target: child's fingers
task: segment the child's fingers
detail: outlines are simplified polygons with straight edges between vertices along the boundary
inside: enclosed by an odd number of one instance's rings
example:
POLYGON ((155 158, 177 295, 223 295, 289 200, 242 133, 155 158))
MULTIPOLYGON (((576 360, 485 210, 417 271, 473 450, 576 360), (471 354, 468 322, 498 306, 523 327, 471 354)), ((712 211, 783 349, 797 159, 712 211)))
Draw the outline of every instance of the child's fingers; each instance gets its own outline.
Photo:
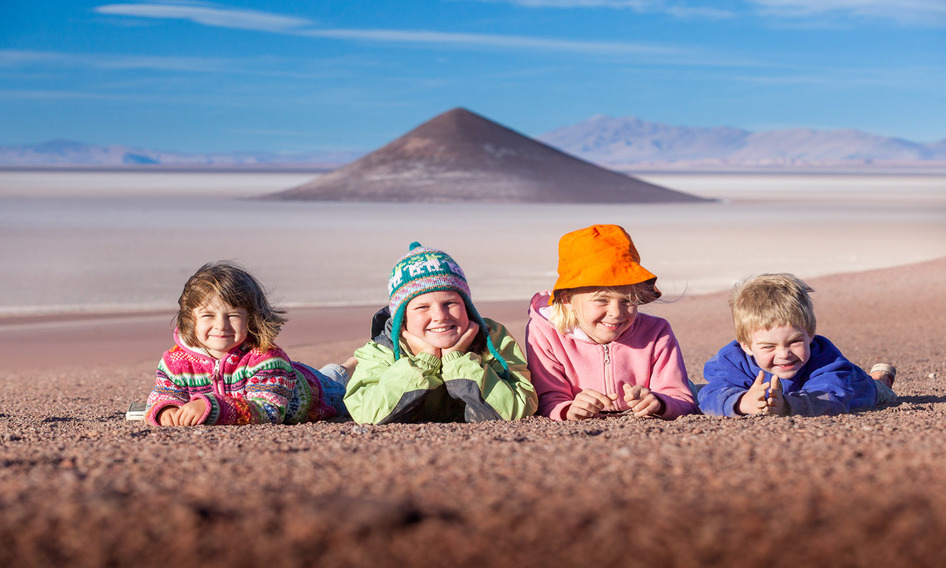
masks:
POLYGON ((639 417, 648 416, 657 412, 660 408, 660 404, 656 397, 652 395, 646 397, 633 407, 634 414, 639 417))
POLYGON ((480 328, 477 323, 471 321, 467 329, 463 332, 454 346, 446 351, 457 351, 466 352, 475 339, 480 328))
POLYGON ((159 412, 157 416, 157 420, 161 426, 174 426, 174 415, 176 411, 176 407, 170 407, 166 407, 159 412))
POLYGON ((772 392, 776 392, 781 393, 782 389, 779 376, 773 375, 771 382, 771 386, 770 388, 772 392))
POLYGON ((594 398, 581 396, 585 393, 580 393, 568 408, 567 417, 570 420, 582 420, 596 417, 602 409, 598 406, 599 402, 594 398))
POLYGON ((413 343, 414 344, 423 343, 423 340, 417 336, 411 333, 404 328, 401 332, 401 336, 409 345, 413 343))
POLYGON ((625 402, 629 404, 633 401, 638 400, 642 397, 642 393, 643 387, 636 385, 631 386, 625 383, 624 388, 624 398, 625 402))
POLYGON ((765 375, 764 371, 760 370, 751 388, 761 388, 765 379, 765 375))
POLYGON ((480 328, 479 324, 474 321, 470 321, 467 329, 465 333, 472 335, 470 336, 475 336, 478 332, 480 328))
POLYGON ((587 389, 580 392, 576 399, 577 402, 579 399, 583 400, 595 408, 599 410, 609 409, 612 408, 612 399, 606 395, 592 389, 587 389))
POLYGON ((435 348, 421 338, 411 333, 404 329, 401 333, 402 339, 406 342, 409 349, 412 354, 417 355, 422 352, 426 352, 439 357, 441 352, 435 348))

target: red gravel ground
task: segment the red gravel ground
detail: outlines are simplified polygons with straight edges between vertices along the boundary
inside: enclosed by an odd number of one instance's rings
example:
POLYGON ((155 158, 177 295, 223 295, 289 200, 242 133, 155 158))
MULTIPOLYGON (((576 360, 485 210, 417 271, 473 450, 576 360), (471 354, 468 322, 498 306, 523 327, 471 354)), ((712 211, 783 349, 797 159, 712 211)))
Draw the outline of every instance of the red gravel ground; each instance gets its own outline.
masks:
MULTIPOLYGON (((619 416, 562 425, 538 417, 512 423, 363 426, 343 421, 293 426, 158 428, 123 420, 127 402, 146 398, 163 344, 155 346, 153 359, 139 364, 3 373, 0 382, 0 566, 446 566, 937 566, 946 566, 946 438, 940 433, 946 399, 946 347, 940 322, 946 309, 946 259, 907 267, 812 279, 820 330, 861 367, 885 360, 898 366, 897 405, 841 417, 723 419, 693 415, 670 422, 619 416)), ((669 319, 681 342, 692 377, 700 383, 702 363, 731 338, 725 294, 683 298, 648 310, 669 319)), ((294 358, 319 364, 344 357, 364 340, 348 340, 291 349, 294 358)), ((521 337, 526 301, 504 319, 521 337)))

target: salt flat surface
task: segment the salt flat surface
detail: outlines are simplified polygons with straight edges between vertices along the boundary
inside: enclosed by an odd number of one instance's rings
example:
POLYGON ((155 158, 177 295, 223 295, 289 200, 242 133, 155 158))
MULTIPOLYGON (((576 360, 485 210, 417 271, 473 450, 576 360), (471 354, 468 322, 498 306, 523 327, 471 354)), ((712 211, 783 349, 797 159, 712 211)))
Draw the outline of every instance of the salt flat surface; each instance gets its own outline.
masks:
POLYGON ((804 277, 894 266, 946 256, 946 176, 849 175, 649 174, 640 178, 675 189, 723 200, 719 203, 656 205, 383 204, 260 201, 251 198, 297 185, 313 178, 313 174, 223 173, 0 172, 0 315, 173 308, 185 279, 207 260, 234 259, 261 278, 276 302, 284 306, 385 303, 387 271, 413 240, 448 251, 465 267, 475 299, 523 299, 555 282, 558 240, 563 233, 595 223, 616 223, 627 227, 642 255, 642 263, 659 277, 658 284, 668 297, 722 290, 748 274, 786 270, 804 277))

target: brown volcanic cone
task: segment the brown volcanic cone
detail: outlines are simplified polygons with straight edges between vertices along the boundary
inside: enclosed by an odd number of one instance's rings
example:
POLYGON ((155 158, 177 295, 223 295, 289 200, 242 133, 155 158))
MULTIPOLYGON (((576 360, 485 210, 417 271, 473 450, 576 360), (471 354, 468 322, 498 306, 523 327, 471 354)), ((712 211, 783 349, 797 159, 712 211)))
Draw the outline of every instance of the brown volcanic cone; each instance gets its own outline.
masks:
POLYGON ((286 200, 463 202, 469 201, 511 202, 640 203, 705 201, 701 198, 671 190, 602 168, 569 155, 511 130, 462 108, 455 108, 434 118, 367 156, 300 186, 269 196, 286 200))

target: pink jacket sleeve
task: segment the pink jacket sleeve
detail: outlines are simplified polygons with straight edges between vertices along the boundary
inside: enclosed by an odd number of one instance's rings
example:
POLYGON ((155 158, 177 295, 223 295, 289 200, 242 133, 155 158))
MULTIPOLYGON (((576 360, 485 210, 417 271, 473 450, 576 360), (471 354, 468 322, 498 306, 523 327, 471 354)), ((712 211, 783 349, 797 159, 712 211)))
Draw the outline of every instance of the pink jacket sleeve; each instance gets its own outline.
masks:
POLYGON ((680 348, 676 339, 669 325, 665 325, 656 339, 654 347, 652 370, 650 381, 650 389, 664 404, 666 408, 661 417, 667 419, 673 419, 679 416, 696 412, 697 407, 690 389, 688 377, 680 348))
POLYGON ((549 331, 554 332, 546 322, 533 315, 528 322, 526 334, 527 359, 533 385, 538 395, 539 403, 537 413, 557 421, 565 420, 564 413, 577 395, 572 385, 566 377, 565 366, 555 355, 555 351, 550 342, 556 338, 549 331))

